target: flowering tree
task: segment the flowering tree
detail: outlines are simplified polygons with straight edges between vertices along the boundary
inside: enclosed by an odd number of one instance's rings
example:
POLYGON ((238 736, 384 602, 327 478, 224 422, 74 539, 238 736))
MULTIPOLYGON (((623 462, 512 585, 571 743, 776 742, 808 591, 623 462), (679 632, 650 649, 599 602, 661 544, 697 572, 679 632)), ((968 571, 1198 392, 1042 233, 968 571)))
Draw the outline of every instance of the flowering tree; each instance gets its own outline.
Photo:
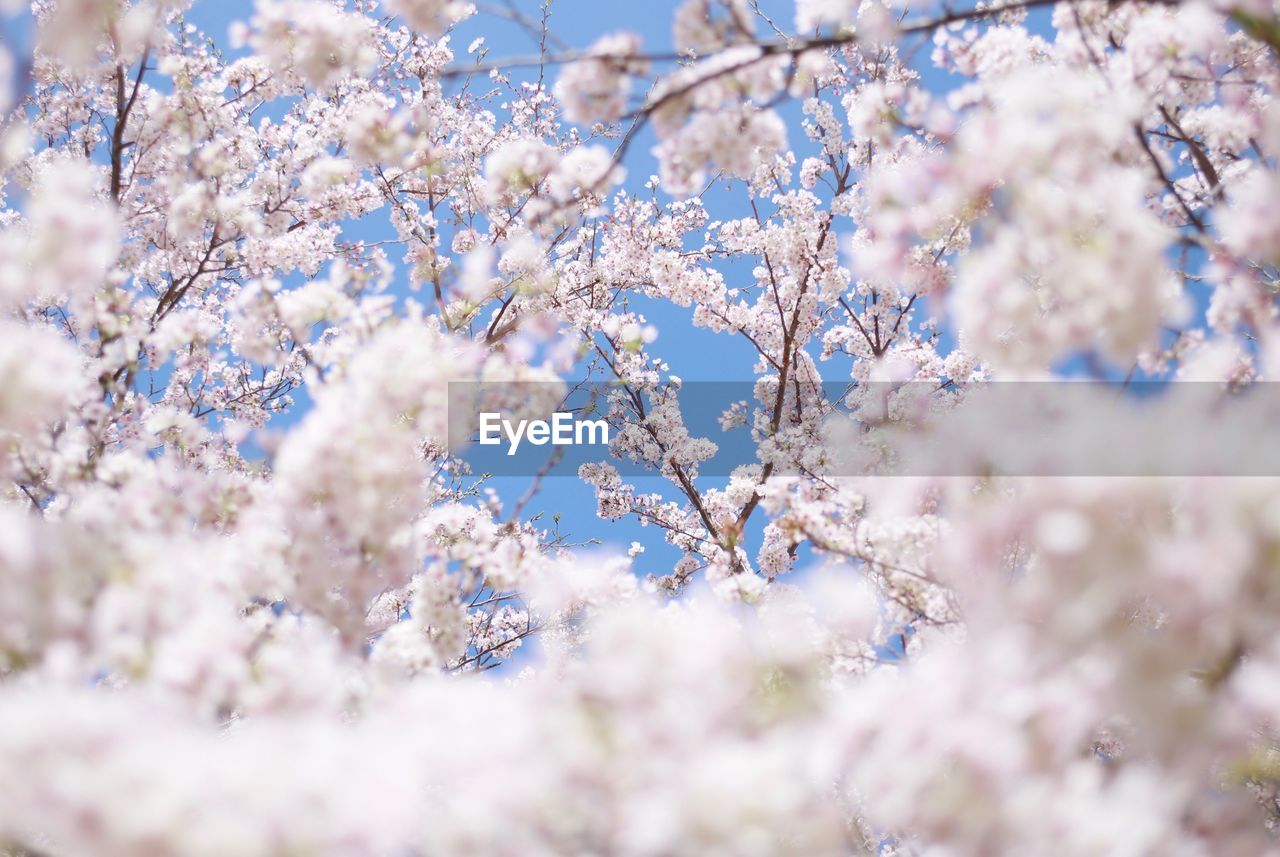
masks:
POLYGON ((750 0, 685 0, 674 13, 673 45, 645 46, 633 32, 559 49, 547 16, 501 7, 540 42, 536 58, 491 60, 481 39, 460 52, 454 34, 485 21, 472 5, 444 0, 257 0, 222 47, 190 22, 182 0, 36 0, 34 50, 1 53, 0 460, 0 850, 29 855, 373 855, 1280 854, 1280 481, 1236 478, 1015 478, 982 471, 982 449, 940 449, 969 461, 971 476, 854 474, 830 466, 889 384, 888 421, 911 427, 909 395, 943 412, 993 380, 1048 380, 1075 364, 1101 375, 1203 382, 1234 394, 1280 373, 1280 64, 1280 7, 1262 0, 949 4, 799 0, 782 17, 750 0), (666 568, 589 552, 527 511, 529 495, 503 498, 448 444, 451 382, 571 384, 585 377, 608 381, 609 455, 581 470, 604 520, 638 519, 679 557, 666 568), (723 415, 724 430, 750 434, 755 455, 723 477, 708 474, 717 443, 688 430, 674 375, 646 308, 668 306, 668 316, 719 336, 751 395, 723 415), (643 492, 621 463, 662 478, 663 490, 643 492), (653 134, 656 177, 634 144, 653 134), (539 651, 488 676, 532 638, 539 651))

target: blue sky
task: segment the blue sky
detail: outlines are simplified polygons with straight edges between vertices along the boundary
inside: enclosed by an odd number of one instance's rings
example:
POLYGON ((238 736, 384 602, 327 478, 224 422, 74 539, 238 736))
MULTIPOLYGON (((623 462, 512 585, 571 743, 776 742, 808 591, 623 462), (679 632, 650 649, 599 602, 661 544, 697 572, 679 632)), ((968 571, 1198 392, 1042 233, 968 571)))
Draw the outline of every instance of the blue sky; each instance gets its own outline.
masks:
MULTIPOLYGON (((631 307, 645 313, 661 332, 652 349, 670 364, 673 372, 690 381, 749 381, 756 353, 739 337, 715 334, 690 324, 691 310, 642 298, 631 298, 631 307)), ((548 26, 562 44, 581 48, 605 33, 622 29, 640 33, 647 51, 664 52, 672 48, 671 26, 677 0, 640 3, 593 0, 553 0, 548 26)), ((624 550, 633 539, 647 546, 653 563, 639 562, 639 569, 665 573, 677 557, 653 528, 643 528, 636 521, 603 522, 596 517, 593 493, 576 478, 557 477, 545 480, 540 494, 527 505, 528 513, 541 513, 549 525, 552 514, 561 516, 560 528, 575 540, 598 539, 624 550)), ((527 56, 538 51, 534 37, 518 24, 484 13, 458 26, 452 42, 460 63, 467 61, 466 48, 479 35, 484 37, 490 61, 511 56, 527 56)), ((228 44, 227 31, 233 20, 246 20, 254 14, 252 0, 196 0, 187 18, 221 45, 228 44)), ((628 173, 626 187, 639 188, 657 168, 650 150, 655 143, 651 130, 645 129, 629 150, 624 163, 628 173)), ((711 193, 706 199, 713 218, 724 219, 750 215, 741 194, 711 193)), ((927 43, 912 55, 928 89, 945 92, 957 81, 929 67, 927 43)), ((386 213, 378 212, 346 229, 347 238, 379 239, 388 233, 386 213)), ((790 0, 762 0, 760 7, 784 29, 793 27, 794 5, 790 0)), ((790 102, 779 107, 788 125, 790 142, 804 154, 799 105, 790 102)), ((510 506, 525 492, 527 478, 505 477, 492 482, 510 506)), ((28 43, 30 30, 22 15, 5 28, 11 43, 28 43)), ((640 480, 639 489, 674 497, 674 488, 659 478, 640 480)), ((541 17, 541 4, 532 0, 512 0, 511 6, 532 20, 541 17)), ((723 269, 731 287, 750 277, 750 266, 741 264, 723 269)), ((1035 11, 1029 28, 1048 34, 1048 9, 1035 11)), ((305 394, 294 412, 274 424, 282 429, 305 413, 305 394)), ((514 75, 534 79, 538 70, 528 69, 514 75)), ((838 223, 837 235, 850 231, 852 223, 838 223)), ((709 487, 724 483, 722 478, 700 480, 709 487)))
MULTIPOLYGON (((644 313, 661 332, 653 350, 671 365, 672 372, 690 381, 749 381, 756 352, 739 337, 715 334, 690 324, 692 310, 633 296, 630 306, 644 313)), ((552 0, 548 24, 557 41, 550 42, 553 50, 560 46, 582 47, 605 34, 622 28, 640 34, 647 52, 669 52, 672 48, 672 23, 678 0, 656 0, 642 3, 593 0, 552 0)), ((639 569, 665 573, 679 556, 664 544, 660 532, 629 519, 607 523, 596 518, 593 492, 576 478, 557 477, 544 480, 541 491, 526 507, 528 514, 542 514, 547 525, 553 515, 561 515, 560 529, 576 540, 597 539, 622 550, 633 540, 645 544, 654 563, 639 562, 639 569)), ((521 25, 484 12, 458 26, 451 42, 460 63, 468 61, 466 49, 475 37, 484 36, 489 60, 537 53, 535 37, 521 25)), ((188 20, 208 35, 230 56, 238 52, 229 48, 228 29, 235 20, 247 20, 253 15, 253 0, 196 0, 186 15, 188 20)), ((644 129, 628 152, 624 165, 628 173, 624 187, 639 188, 657 168, 651 150, 655 142, 651 129, 644 129)), ((726 219, 750 215, 741 194, 713 192, 704 198, 714 219, 726 219)), ((378 212, 345 228, 345 238, 375 240, 389 233, 385 213, 378 212)), ((794 27, 793 0, 761 0, 761 9, 785 30, 794 27)), ((10 20, 5 29, 10 44, 20 55, 30 42, 29 14, 10 20)), ((799 104, 789 102, 779 108, 787 122, 791 146, 804 146, 799 104)), ((491 482, 510 506, 526 491, 527 478, 503 477, 491 482)), ((541 18, 542 3, 531 0, 497 1, 491 7, 514 9, 533 21, 541 18)), ((296 409, 272 423, 274 430, 284 429, 304 415, 308 397, 300 390, 296 409)), ((674 497, 674 488, 658 477, 639 480, 638 488, 674 497)), ((750 265, 739 264, 723 269, 730 286, 744 283, 750 276, 750 265)), ((941 90, 951 85, 943 76, 926 71, 928 84, 941 90)), ((537 69, 526 69, 512 76, 536 79, 537 69)), ((699 480, 706 488, 724 483, 723 478, 699 480)), ((928 49, 925 45, 915 57, 927 66, 928 49)), ((261 114, 278 117, 286 107, 280 105, 261 114)), ((161 384, 166 371, 156 373, 161 384)), ((548 81, 554 80, 555 70, 549 71, 548 81)), ((162 77, 152 83, 163 87, 162 77)))

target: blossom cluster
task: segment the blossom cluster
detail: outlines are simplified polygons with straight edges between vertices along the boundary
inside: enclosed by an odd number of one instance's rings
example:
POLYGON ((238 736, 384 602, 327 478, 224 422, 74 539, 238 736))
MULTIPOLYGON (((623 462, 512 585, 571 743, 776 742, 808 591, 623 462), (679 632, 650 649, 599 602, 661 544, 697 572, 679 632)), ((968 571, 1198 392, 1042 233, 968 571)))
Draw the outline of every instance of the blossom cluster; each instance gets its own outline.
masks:
MULTIPOLYGON (((1264 478, 1024 477, 982 471, 893 475, 908 438, 988 384, 1069 377, 1204 384, 1224 405, 1280 373, 1280 5, 1263 0, 920 3, 799 0, 782 17, 749 0, 682 0, 668 49, 622 31, 559 53, 549 23, 504 9, 541 47, 534 66, 488 57, 486 10, 455 0, 258 0, 242 4, 225 44, 183 0, 36 0, 30 54, 0 42, 0 854, 31 855, 932 855, 1280 855, 1280 480, 1264 478), (536 510, 542 473, 515 491, 470 468, 457 446, 450 387, 486 381, 485 412, 554 409, 587 381, 601 382, 609 448, 576 474, 584 507, 631 549, 598 546, 536 510), (681 341, 722 343, 703 365, 750 383, 706 437, 682 407, 681 341), (754 459, 718 477, 712 463, 730 436, 748 438, 754 459), (522 400, 528 386, 557 401, 522 400)), ((971 439, 926 436, 938 461, 984 462, 971 439)))

